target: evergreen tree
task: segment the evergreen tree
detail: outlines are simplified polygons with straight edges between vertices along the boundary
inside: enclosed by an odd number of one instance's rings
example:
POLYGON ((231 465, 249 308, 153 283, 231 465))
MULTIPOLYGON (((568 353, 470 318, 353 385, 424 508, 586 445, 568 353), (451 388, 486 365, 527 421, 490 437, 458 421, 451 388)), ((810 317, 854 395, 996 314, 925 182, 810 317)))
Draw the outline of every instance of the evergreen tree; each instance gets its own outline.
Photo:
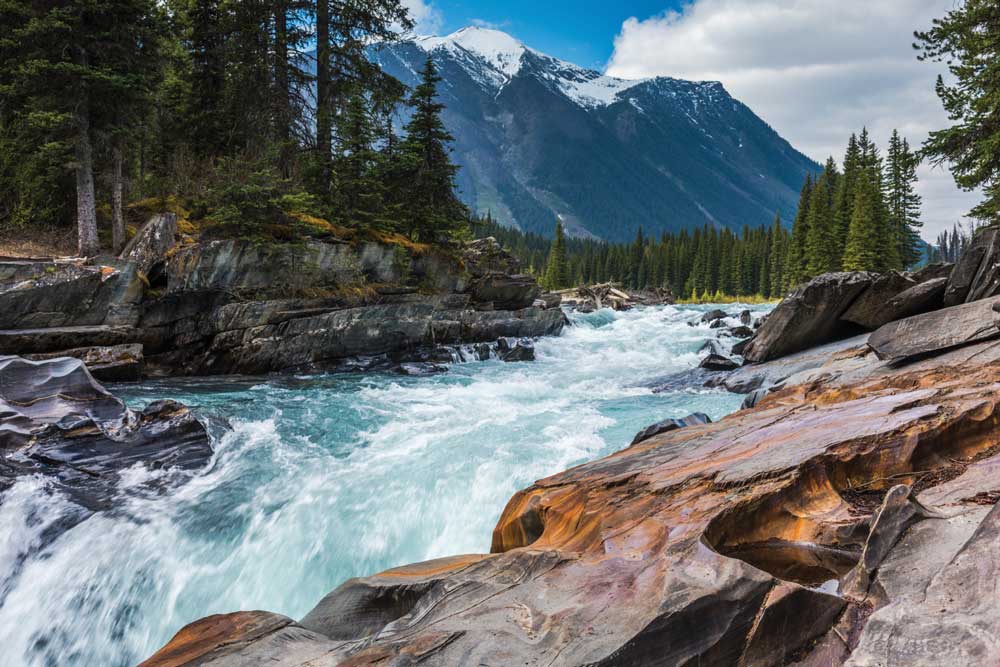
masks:
POLYGON ((421 82, 414 90, 410 100, 414 112, 406 128, 407 135, 401 147, 400 162, 404 165, 405 199, 406 203, 404 225, 411 238, 427 241, 433 241, 461 234, 467 229, 468 212, 455 193, 455 176, 458 169, 451 160, 449 144, 452 140, 440 117, 445 106, 437 101, 437 85, 441 80, 432 58, 428 57, 421 73, 421 82))
POLYGON ((809 278, 808 263, 808 227, 809 205, 811 201, 813 188, 812 175, 807 175, 800 194, 798 209, 793 224, 791 237, 785 262, 784 276, 786 289, 793 287, 809 278))
POLYGON ((836 169, 831 157, 824 171, 814 185, 809 201, 807 217, 807 257, 808 275, 813 276, 840 269, 838 258, 841 254, 838 250, 838 227, 833 207, 833 198, 836 176, 836 169))
POLYGON ((784 265, 786 254, 786 240, 787 234, 782 226, 780 214, 776 214, 772 230, 770 254, 770 284, 768 288, 768 295, 776 297, 781 295, 785 286, 784 273, 784 265))
POLYGON ((882 259, 879 255, 880 236, 878 225, 874 223, 878 214, 877 192, 872 178, 863 178, 859 180, 853 208, 852 218, 843 260, 843 270, 848 271, 875 271, 881 269, 882 259))
POLYGON ((558 290, 570 287, 570 274, 567 259, 564 232, 561 222, 557 220, 554 238, 552 242, 546 266, 546 270, 541 282, 544 287, 549 290, 558 290))
POLYGON ((922 244, 918 230, 923 225, 920 219, 921 197, 916 193, 915 186, 917 181, 916 168, 920 162, 910 149, 907 141, 899 136, 898 131, 894 130, 890 140, 885 169, 890 226, 897 240, 897 252, 904 268, 915 265, 922 257, 922 244))
POLYGON ((952 77, 948 82, 939 76, 936 87, 937 93, 954 124, 948 128, 931 133, 921 152, 935 164, 950 163, 956 183, 966 189, 982 187, 986 199, 972 210, 972 217, 993 223, 1000 219, 1000 81, 1000 8, 995 0, 965 0, 934 23, 930 30, 916 33, 919 59, 946 62, 952 77))

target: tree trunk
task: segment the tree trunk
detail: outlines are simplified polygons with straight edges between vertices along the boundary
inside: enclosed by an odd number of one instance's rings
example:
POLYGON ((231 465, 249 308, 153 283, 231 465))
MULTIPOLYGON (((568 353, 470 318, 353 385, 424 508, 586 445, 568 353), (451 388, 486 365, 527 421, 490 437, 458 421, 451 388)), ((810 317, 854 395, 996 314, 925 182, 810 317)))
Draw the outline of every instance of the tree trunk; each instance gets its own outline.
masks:
POLYGON ((112 149, 113 157, 112 194, 112 220, 113 242, 113 254, 119 254, 125 246, 125 225, 123 213, 123 158, 121 146, 117 141, 112 149))
POLYGON ((322 180, 321 187, 325 190, 329 188, 331 175, 332 135, 332 108, 330 60, 331 56, 330 39, 330 11, 329 0, 317 0, 316 9, 317 66, 316 104, 317 150, 320 165, 320 171, 322 180))
POLYGON ((75 150, 76 167, 78 237, 78 254, 84 258, 98 255, 100 250, 97 229, 96 206, 93 171, 93 151, 90 134, 90 125, 89 106, 86 91, 83 91, 75 113, 78 133, 75 150))
POLYGON ((275 3, 274 11, 275 41, 274 47, 275 55, 275 83, 277 90, 277 129, 280 145, 279 167, 284 177, 289 178, 291 170, 291 137, 292 133, 291 124, 292 120, 287 19, 287 2, 280 1, 275 3))

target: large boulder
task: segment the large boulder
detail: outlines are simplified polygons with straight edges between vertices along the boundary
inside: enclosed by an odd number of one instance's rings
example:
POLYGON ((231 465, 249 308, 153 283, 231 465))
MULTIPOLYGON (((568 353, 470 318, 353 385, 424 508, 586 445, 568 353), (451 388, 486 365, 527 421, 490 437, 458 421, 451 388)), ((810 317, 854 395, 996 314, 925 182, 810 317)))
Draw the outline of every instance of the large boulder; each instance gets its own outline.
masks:
POLYGON ((503 310, 518 310, 532 306, 541 295, 542 291, 536 280, 532 276, 519 274, 511 275, 499 273, 491 273, 471 280, 468 291, 474 303, 490 303, 494 309, 503 310))
POLYGON ((153 216, 137 233, 127 244, 120 255, 121 259, 134 262, 139 270, 148 277, 154 267, 165 261, 168 252, 175 244, 178 231, 177 216, 171 213, 162 213, 153 216))
POLYGON ((1000 294, 1000 227, 992 226, 978 231, 969 246, 959 259, 951 274, 944 298, 945 306, 951 306, 975 301, 1000 294))
POLYGON ((50 476, 56 485, 81 506, 94 511, 107 509, 116 493, 119 473, 138 464, 157 469, 190 471, 206 465, 212 453, 206 430, 186 407, 173 401, 156 401, 140 411, 131 410, 94 380, 82 361, 70 358, 33 361, 18 357, 0 357, 0 492, 20 475, 39 474, 50 476))
POLYGON ((840 318, 860 295, 874 283, 878 276, 869 272, 824 274, 803 285, 781 302, 758 330, 754 339, 747 345, 743 355, 749 362, 761 362, 774 359, 840 338, 847 338, 860 328, 840 318))
POLYGON ((1000 337, 1000 329, 997 325, 995 308, 1000 304, 1000 297, 993 297, 899 320, 885 325, 871 335, 867 343, 880 359, 893 362, 898 362, 970 344, 1000 337))
POLYGON ((943 307, 943 300, 948 282, 948 277, 937 277, 918 284, 904 291, 887 301, 883 306, 883 313, 881 317, 874 320, 881 326, 890 322, 908 317, 933 311, 943 307))
POLYGON ((841 317, 844 321, 856 324, 867 330, 873 330, 892 320, 885 307, 887 302, 918 284, 913 278, 908 275, 894 271, 879 276, 873 282, 851 305, 841 317))

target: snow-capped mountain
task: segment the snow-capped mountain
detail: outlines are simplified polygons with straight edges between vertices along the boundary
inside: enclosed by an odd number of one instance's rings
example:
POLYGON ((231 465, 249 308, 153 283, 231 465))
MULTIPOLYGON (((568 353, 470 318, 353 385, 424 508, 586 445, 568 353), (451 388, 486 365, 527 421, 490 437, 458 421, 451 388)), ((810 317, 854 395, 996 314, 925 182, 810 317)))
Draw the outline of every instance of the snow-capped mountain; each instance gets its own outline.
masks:
POLYGON ((458 182, 464 198, 473 209, 525 230, 551 235, 557 215, 572 234, 620 241, 632 239, 639 225, 649 234, 710 224, 734 228, 771 223, 776 211, 787 221, 793 217, 804 175, 820 167, 793 148, 717 82, 692 82, 663 77, 640 80, 620 80, 546 55, 499 31, 470 26, 445 37, 423 37, 378 48, 371 55, 385 70, 411 86, 429 53, 434 58, 444 80, 438 92, 446 108, 444 121, 455 137, 455 159, 462 167, 458 182))

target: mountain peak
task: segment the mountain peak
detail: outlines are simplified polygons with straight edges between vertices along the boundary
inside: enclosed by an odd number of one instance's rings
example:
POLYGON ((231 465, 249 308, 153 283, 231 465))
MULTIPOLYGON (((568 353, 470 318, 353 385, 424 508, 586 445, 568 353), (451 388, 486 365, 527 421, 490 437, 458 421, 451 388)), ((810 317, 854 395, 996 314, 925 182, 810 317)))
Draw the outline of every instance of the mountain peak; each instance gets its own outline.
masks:
POLYGON ((485 60, 492 67, 508 77, 514 76, 520 69, 522 56, 527 49, 522 42, 502 31, 475 26, 468 26, 444 37, 421 37, 415 41, 420 47, 429 52, 442 48, 452 51, 460 50, 477 55, 485 60))

